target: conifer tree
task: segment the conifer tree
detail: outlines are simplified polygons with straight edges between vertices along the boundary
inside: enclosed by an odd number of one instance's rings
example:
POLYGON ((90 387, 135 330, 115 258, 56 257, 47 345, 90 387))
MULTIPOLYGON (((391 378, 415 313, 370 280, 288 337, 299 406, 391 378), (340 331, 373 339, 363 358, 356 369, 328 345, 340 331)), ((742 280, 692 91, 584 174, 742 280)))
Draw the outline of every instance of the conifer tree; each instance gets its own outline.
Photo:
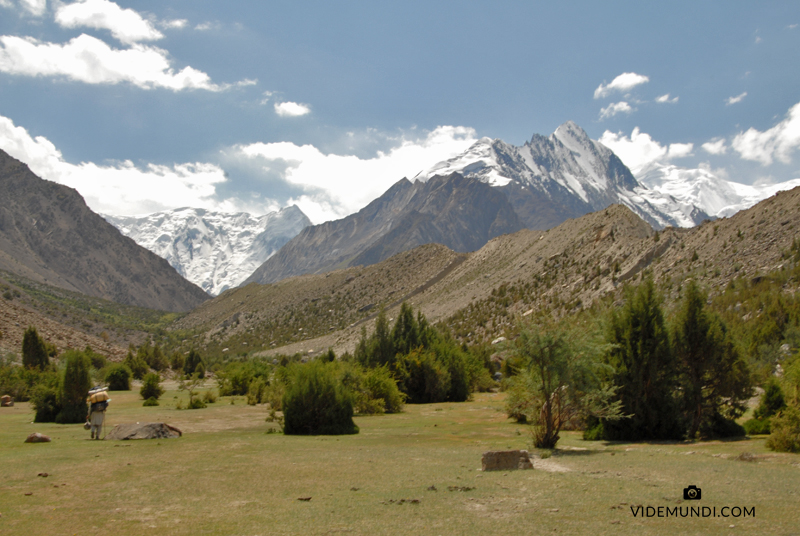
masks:
POLYGON ((625 419, 603 422, 605 435, 609 439, 637 440, 644 439, 680 439, 683 434, 673 393, 677 386, 677 372, 661 307, 661 299, 656 290, 652 278, 648 277, 636 289, 628 288, 626 292, 626 302, 621 312, 612 312, 607 339, 612 348, 607 355, 607 362, 615 369, 614 384, 618 387, 619 399, 622 403, 622 413, 632 417, 625 419))
POLYGON ((89 372, 90 366, 88 357, 82 352, 71 350, 65 354, 66 366, 59 398, 61 410, 56 418, 56 422, 63 424, 84 422, 88 412, 87 398, 88 392, 91 387, 91 380, 89 372))
POLYGON ((687 435, 689 439, 694 439, 702 427, 707 427, 718 416, 730 418, 740 415, 744 408, 743 403, 750 395, 750 375, 747 365, 737 351, 728 334, 726 326, 718 316, 707 310, 705 306, 707 297, 693 280, 685 287, 684 298, 676 317, 673 332, 673 347, 680 371, 684 413, 687 421, 687 435), (720 415, 724 399, 728 410, 727 415, 720 415))
POLYGON ((49 364, 48 352, 44 341, 39 335, 35 327, 31 326, 24 332, 23 338, 22 349, 23 365, 27 368, 38 368, 42 370, 46 368, 49 364))

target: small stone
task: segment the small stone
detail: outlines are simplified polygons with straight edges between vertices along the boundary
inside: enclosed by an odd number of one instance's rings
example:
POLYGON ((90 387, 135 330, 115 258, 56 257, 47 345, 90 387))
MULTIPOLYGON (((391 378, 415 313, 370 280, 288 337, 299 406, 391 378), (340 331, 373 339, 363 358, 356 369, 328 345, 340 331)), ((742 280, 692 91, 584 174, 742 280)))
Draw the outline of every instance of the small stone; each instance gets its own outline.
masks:
POLYGON ((311 500, 313 498, 311 497, 300 497, 296 500, 302 501, 306 501, 306 502, 311 500))
POLYGON ((48 477, 49 475, 49 474, 45 472, 41 472, 36 476, 43 477, 48 477))
POLYGON ((37 432, 31 434, 26 438, 25 443, 38 443, 51 442, 51 438, 47 436, 37 432))
POLYGON ((27 492, 23 495, 27 496, 31 496, 34 494, 31 492, 27 492))

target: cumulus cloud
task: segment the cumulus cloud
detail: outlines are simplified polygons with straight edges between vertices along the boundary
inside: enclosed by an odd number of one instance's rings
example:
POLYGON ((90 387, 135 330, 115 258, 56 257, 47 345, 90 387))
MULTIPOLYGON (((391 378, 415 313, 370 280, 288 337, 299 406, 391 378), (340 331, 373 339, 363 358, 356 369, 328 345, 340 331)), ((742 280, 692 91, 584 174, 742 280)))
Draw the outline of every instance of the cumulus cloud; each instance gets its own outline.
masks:
POLYGON ((727 151, 727 147, 724 139, 715 139, 705 143, 701 145, 702 149, 711 154, 715 155, 719 155, 726 154, 727 151))
POLYGON ((594 93, 594 98, 597 99, 606 97, 616 91, 627 91, 639 85, 649 82, 649 77, 631 72, 627 72, 618 76, 610 83, 606 85, 600 84, 594 93))
POLYGON ((692 156, 693 144, 673 143, 666 147, 655 141, 649 134, 641 132, 637 126, 632 132, 630 138, 621 133, 614 133, 610 131, 605 131, 598 141, 613 151, 630 169, 634 176, 638 176, 653 164, 664 163, 673 159, 692 156))
POLYGON ((378 152, 373 158, 361 158, 351 155, 326 154, 311 145, 298 145, 289 142, 269 143, 257 143, 233 147, 233 153, 239 158, 260 162, 264 176, 278 174, 280 179, 302 189, 303 193, 289 200, 286 204, 295 203, 316 223, 340 218, 359 210, 403 177, 413 177, 421 170, 461 153, 477 140, 474 129, 463 127, 440 126, 423 137, 411 139, 403 137, 391 150, 378 152))
POLYGON ((13 8, 13 4, 11 0, 0 0, 0 7, 7 8, 13 8))
POLYGON ((747 96, 747 92, 744 92, 739 95, 734 97, 730 97, 725 101, 727 106, 729 106, 740 102, 747 96))
POLYGON ((800 103, 796 103, 789 111, 785 119, 770 129, 764 132, 751 128, 744 132, 739 133, 734 139, 731 145, 744 159, 760 162, 764 165, 770 165, 776 159, 784 163, 790 163, 792 153, 800 147, 800 103))
POLYGON ((677 103, 679 99, 679 97, 670 98, 670 93, 656 97, 655 101, 658 103, 677 103))
MULTIPOLYGON (((212 82, 208 74, 188 66, 177 72, 172 68, 166 50, 136 43, 127 49, 115 49, 95 37, 83 34, 64 44, 42 42, 29 37, 0 36, 0 72, 28 76, 56 76, 91 84, 113 84, 127 82, 144 89, 165 88, 175 91, 186 89, 200 89, 212 91, 220 91, 230 88, 230 84, 219 85, 212 82)), ((255 81, 245 80, 236 85, 252 85, 255 81)))
POLYGON ((311 111, 309 105, 291 102, 284 102, 280 103, 275 103, 274 108, 277 114, 282 117, 296 117, 306 115, 311 111))
POLYGON ((600 114, 600 118, 601 120, 615 116, 619 113, 624 113, 629 114, 634 110, 625 100, 620 102, 610 104, 606 107, 601 109, 600 114))
POLYGON ((47 4, 46 0, 20 0, 20 4, 26 12, 34 16, 41 16, 45 13, 47 4))
POLYGON ((142 168, 136 167, 130 160, 105 166, 85 162, 76 165, 65 161, 60 151, 46 137, 33 137, 22 127, 15 126, 10 119, 0 116, 0 147, 12 156, 26 163, 34 173, 43 178, 75 188, 85 199, 90 208, 97 212, 118 215, 136 215, 185 206, 232 211, 239 207, 232 201, 216 201, 216 187, 228 180, 219 166, 207 163, 186 163, 169 166, 149 164, 142 168), (158 192, 158 198, 154 198, 153 192, 158 192))
POLYGON ((158 31, 150 21, 146 20, 137 12, 131 9, 123 9, 117 4, 108 0, 84 0, 84 1, 60 6, 56 11, 55 20, 60 26, 67 28, 86 27, 109 30, 114 37, 125 44, 131 44, 141 41, 149 41, 158 40, 164 37, 162 33, 158 31))
POLYGON ((188 20, 184 19, 174 19, 176 20, 161 21, 157 24, 163 28, 168 29, 181 29, 185 28, 188 24, 188 20))

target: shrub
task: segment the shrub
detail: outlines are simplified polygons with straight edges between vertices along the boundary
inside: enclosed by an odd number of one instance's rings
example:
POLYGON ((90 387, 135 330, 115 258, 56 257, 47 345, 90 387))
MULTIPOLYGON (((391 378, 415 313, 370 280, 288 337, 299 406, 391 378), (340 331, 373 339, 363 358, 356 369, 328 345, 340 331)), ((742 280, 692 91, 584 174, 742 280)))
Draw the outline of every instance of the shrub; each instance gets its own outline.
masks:
POLYGON ((405 396, 399 389, 396 382, 390 373, 387 367, 378 367, 366 372, 363 381, 363 385, 371 400, 381 400, 381 412, 392 413, 397 413, 402 411, 405 400, 405 396))
POLYGON ((191 349, 185 360, 183 370, 186 375, 190 375, 201 371, 198 368, 202 366, 202 377, 206 376, 205 375, 205 367, 203 363, 203 359, 201 355, 195 349, 191 349))
POLYGON ((130 382, 132 375, 131 370, 126 366, 122 364, 115 364, 110 367, 106 373, 105 377, 105 381, 108 385, 109 391, 125 391, 130 390, 130 382))
POLYGON ((157 399, 164 393, 163 389, 160 385, 160 377, 158 373, 148 373, 143 380, 143 384, 140 390, 140 394, 144 400, 151 398, 157 399))
POLYGON ((766 442, 766 446, 774 451, 800 453, 800 409, 793 407, 789 407, 780 414, 773 418, 771 426, 771 433, 766 442))
POLYGON ((137 355, 135 355, 129 350, 128 354, 123 362, 131 371, 134 379, 141 380, 148 372, 148 367, 145 361, 137 355))
POLYGON ((183 370, 185 362, 184 356, 180 352, 176 351, 172 353, 170 360, 170 368, 174 371, 178 371, 183 370))
POLYGON ((143 402, 143 406, 146 407, 150 407, 159 406, 160 404, 156 398, 154 397, 150 397, 143 402))
POLYGON ((262 378, 257 378, 250 383, 247 395, 247 404, 252 406, 264 402, 266 393, 266 385, 262 378))
POLYGON ((217 395, 211 390, 207 390, 209 391, 206 391, 203 397, 203 401, 206 403, 215 403, 217 400, 217 395))
POLYGON ((61 409, 55 419, 58 424, 83 423, 88 413, 88 407, 86 398, 91 385, 91 381, 89 373, 90 365, 88 357, 82 352, 71 350, 65 353, 66 365, 59 398, 61 409))
POLYGON ((303 365, 299 365, 294 368, 292 381, 285 394, 282 403, 284 415, 284 433, 294 435, 333 435, 358 433, 358 428, 353 421, 353 407, 350 393, 337 380, 332 366, 318 361, 303 365))
POLYGON ((106 357, 101 354, 94 352, 88 344, 84 349, 84 353, 90 361, 92 368, 97 369, 101 369, 106 366, 107 361, 106 357))
POLYGON ((192 398, 189 402, 187 406, 188 409, 202 409, 207 407, 207 405, 202 399, 198 398, 192 398))
POLYGON ((756 419, 767 419, 786 407, 783 393, 780 386, 775 378, 770 378, 766 383, 764 387, 764 392, 760 400, 758 407, 755 409, 753 414, 756 419))
POLYGON ((396 366, 400 389, 407 395, 409 403, 429 403, 446 401, 451 387, 451 377, 447 367, 440 362, 432 352, 418 349, 397 360, 396 366))
POLYGON ((750 419, 743 424, 745 430, 748 435, 765 435, 770 434, 771 429, 770 422, 770 418, 764 419, 750 419))
POLYGON ((61 407, 58 400, 58 389, 57 385, 43 383, 34 387, 31 393, 31 404, 35 411, 34 422, 40 423, 47 422, 55 422, 57 416, 61 410, 61 407))
POLYGON ((706 420, 700 428, 700 436, 704 439, 717 439, 733 437, 741 437, 746 435, 746 429, 742 426, 735 422, 735 420, 726 418, 719 413, 714 413, 710 419, 706 420))

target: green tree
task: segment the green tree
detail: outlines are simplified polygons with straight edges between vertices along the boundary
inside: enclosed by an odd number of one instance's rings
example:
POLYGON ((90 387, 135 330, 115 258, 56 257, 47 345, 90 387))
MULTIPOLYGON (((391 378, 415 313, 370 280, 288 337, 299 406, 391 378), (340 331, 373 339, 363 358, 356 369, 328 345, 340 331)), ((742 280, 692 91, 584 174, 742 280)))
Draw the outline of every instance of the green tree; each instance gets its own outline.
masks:
POLYGON ((295 366, 292 380, 284 395, 282 403, 284 415, 284 433, 298 435, 334 435, 358 433, 359 429, 353 421, 353 406, 350 392, 343 387, 336 377, 333 366, 320 361, 313 361, 307 364, 295 366))
POLYGON ((88 392, 91 387, 90 368, 89 358, 82 352, 70 350, 63 355, 66 362, 64 375, 61 385, 59 400, 61 408, 55 422, 63 424, 84 422, 88 412, 87 398, 88 392))
POLYGON ((759 405, 754 411, 753 416, 757 419, 766 419, 771 417, 786 407, 784 395, 779 383, 774 378, 770 378, 764 386, 764 392, 761 397, 759 405))
POLYGON ((522 388, 515 398, 514 417, 519 421, 527 421, 533 425, 532 434, 536 448, 555 448, 562 428, 569 420, 591 417, 612 422, 620 419, 622 402, 612 399, 616 389, 603 387, 598 373, 604 367, 590 350, 590 346, 576 344, 581 338, 559 326, 528 326, 522 330, 514 345, 514 352, 525 362, 526 370, 513 379, 522 388))
POLYGON ((199 352, 192 348, 187 356, 185 361, 183 370, 186 375, 191 375, 195 373, 200 371, 200 367, 202 370, 203 376, 205 376, 205 368, 204 364, 203 359, 199 352))
POLYGON ((130 347, 127 355, 123 362, 124 365, 128 367, 131 371, 134 379, 141 380, 148 371, 148 365, 138 352, 134 355, 132 346, 130 347))
POLYGON ((739 354, 728 333, 727 327, 718 316, 706 310, 707 297, 693 280, 685 288, 683 301, 675 319, 672 338, 674 352, 680 371, 684 414, 688 425, 687 435, 689 439, 694 439, 702 428, 708 429, 708 425, 719 415, 730 420, 743 414, 745 401, 751 396, 750 372, 745 361, 739 354))
POLYGON ((132 375, 131 371, 125 364, 114 364, 106 371, 105 381, 108 385, 109 390, 114 391, 125 391, 130 390, 130 382, 132 375))
POLYGON ((627 287, 625 304, 620 312, 612 311, 606 340, 612 346, 607 355, 607 363, 614 368, 613 383, 617 387, 623 413, 632 417, 614 421, 603 419, 603 427, 607 439, 637 440, 646 439, 680 439, 683 434, 677 404, 673 396, 677 386, 677 370, 663 316, 660 297, 656 291, 652 278, 648 277, 637 288, 627 287))
POLYGON ((37 368, 43 371, 49 364, 49 359, 46 345, 44 341, 39 335, 35 327, 31 326, 24 332, 23 338, 22 349, 23 365, 28 368, 37 368))
POLYGON ((157 400, 162 395, 164 391, 160 384, 160 377, 158 373, 152 372, 144 376, 142 387, 140 389, 140 394, 144 400, 152 398, 157 400))
POLYGON ((395 351, 402 355, 406 355, 415 349, 421 346, 419 329, 419 325, 414 316, 412 307, 406 302, 402 302, 398 317, 392 330, 391 336, 395 351))

